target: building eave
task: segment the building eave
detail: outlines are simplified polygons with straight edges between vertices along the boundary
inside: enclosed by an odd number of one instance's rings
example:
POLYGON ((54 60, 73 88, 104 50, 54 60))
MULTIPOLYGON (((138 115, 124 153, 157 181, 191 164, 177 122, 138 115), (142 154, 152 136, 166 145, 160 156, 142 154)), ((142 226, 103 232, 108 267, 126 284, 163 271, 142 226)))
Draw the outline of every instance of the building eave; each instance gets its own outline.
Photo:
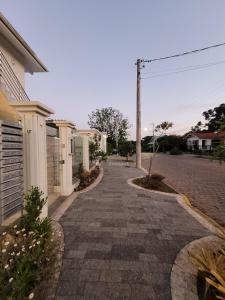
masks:
POLYGON ((39 72, 46 72, 48 71, 46 67, 40 60, 31 48, 21 36, 10 23, 4 16, 0 11, 0 34, 1 34, 18 50, 24 59, 24 64, 26 71, 30 73, 39 72))

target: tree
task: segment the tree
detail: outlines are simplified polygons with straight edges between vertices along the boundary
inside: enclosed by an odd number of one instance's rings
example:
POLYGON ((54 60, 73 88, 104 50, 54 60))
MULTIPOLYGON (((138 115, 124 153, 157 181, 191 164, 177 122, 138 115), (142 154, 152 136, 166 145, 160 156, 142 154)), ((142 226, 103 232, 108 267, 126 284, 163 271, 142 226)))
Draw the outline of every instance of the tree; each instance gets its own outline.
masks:
POLYGON ((157 142, 159 146, 159 150, 158 151, 164 152, 168 152, 176 148, 177 149, 181 150, 185 150, 186 148, 186 144, 182 136, 174 135, 165 135, 159 138, 158 138, 157 142))
POLYGON ((99 136, 95 134, 93 141, 90 142, 89 146, 89 150, 90 158, 91 162, 95 160, 97 156, 99 150, 100 144, 99 145, 100 137, 101 136, 99 136))
MULTIPOLYGON (((221 141, 219 145, 215 148, 214 157, 214 158, 218 159, 220 163, 225 162, 225 140, 221 141)), ((224 131, 225 129, 225 121, 221 122, 220 123, 220 131, 224 131)))
POLYGON ((206 122, 204 124, 200 121, 198 122, 196 126, 192 127, 192 130, 195 131, 202 131, 204 128, 204 131, 209 131, 214 132, 220 130, 221 122, 224 122, 225 120, 225 103, 223 103, 218 106, 219 107, 215 107, 212 109, 210 109, 202 113, 203 117, 204 117, 206 122))
POLYGON ((90 115, 88 115, 89 119, 88 123, 90 127, 91 128, 96 129, 102 132, 106 132, 108 137, 107 141, 115 147, 116 145, 116 141, 121 142, 126 140, 127 138, 127 130, 128 130, 130 126, 129 125, 128 119, 124 117, 122 113, 118 110, 111 107, 107 107, 109 108, 96 109, 95 111, 92 111, 90 115))
POLYGON ((152 140, 152 136, 144 136, 146 137, 142 138, 141 144, 142 148, 142 152, 146 152, 150 150, 150 143, 152 140))
MULTIPOLYGON (((164 135, 167 130, 173 126, 173 123, 171 122, 165 121, 160 124, 156 126, 155 131, 157 134, 158 132, 158 137, 160 137, 164 135)), ((153 141, 154 145, 153 150, 154 148, 153 153, 150 157, 149 167, 148 174, 148 180, 150 184, 151 173, 152 165, 154 157, 155 159, 155 154, 157 153, 159 149, 159 145, 156 138, 153 141)))
POLYGON ((132 142, 128 141, 126 141, 122 142, 119 146, 119 154, 122 156, 126 156, 127 158, 127 162, 128 160, 130 155, 131 156, 134 152, 134 146, 132 142))

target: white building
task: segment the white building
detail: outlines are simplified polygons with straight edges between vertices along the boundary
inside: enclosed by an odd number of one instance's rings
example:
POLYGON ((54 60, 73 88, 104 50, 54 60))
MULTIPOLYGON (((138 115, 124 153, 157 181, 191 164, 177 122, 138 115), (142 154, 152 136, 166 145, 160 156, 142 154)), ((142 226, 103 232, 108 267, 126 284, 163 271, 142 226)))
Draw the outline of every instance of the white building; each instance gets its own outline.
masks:
POLYGON ((216 132, 218 133, 212 132, 193 132, 187 135, 186 139, 187 143, 187 148, 192 151, 195 150, 209 151, 213 150, 214 147, 219 144, 219 142, 225 139, 225 131, 221 132, 216 132))
POLYGON ((73 173, 74 154, 72 148, 73 133, 75 129, 75 125, 71 122, 66 120, 52 120, 46 124, 46 120, 55 112, 50 108, 38 101, 31 101, 25 91, 25 73, 47 72, 47 69, 34 52, 4 16, 0 12, 0 224, 6 224, 11 222, 20 216, 23 203, 23 194, 27 192, 32 186, 36 186, 48 197, 48 201, 42 212, 43 217, 48 216, 48 206, 54 202, 61 195, 68 196, 73 192, 78 183, 73 173))

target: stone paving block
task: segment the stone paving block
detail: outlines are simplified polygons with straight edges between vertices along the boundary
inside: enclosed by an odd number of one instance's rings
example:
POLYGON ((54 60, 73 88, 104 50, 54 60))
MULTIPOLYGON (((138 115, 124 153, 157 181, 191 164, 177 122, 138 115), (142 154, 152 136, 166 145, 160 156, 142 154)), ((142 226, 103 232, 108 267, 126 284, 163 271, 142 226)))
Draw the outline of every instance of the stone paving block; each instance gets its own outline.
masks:
MULTIPOLYGON (((65 250, 62 268, 56 296, 58 300, 142 300, 171 300, 170 289, 170 273, 175 258, 178 253, 186 244, 195 239, 210 234, 179 205, 172 196, 166 196, 136 189, 127 185, 127 179, 139 176, 143 173, 133 167, 127 168, 120 165, 114 166, 107 162, 104 167, 104 178, 96 188, 84 194, 80 194, 60 221, 64 229, 65 239, 65 250)), ((182 300, 182 289, 179 300, 182 300)))

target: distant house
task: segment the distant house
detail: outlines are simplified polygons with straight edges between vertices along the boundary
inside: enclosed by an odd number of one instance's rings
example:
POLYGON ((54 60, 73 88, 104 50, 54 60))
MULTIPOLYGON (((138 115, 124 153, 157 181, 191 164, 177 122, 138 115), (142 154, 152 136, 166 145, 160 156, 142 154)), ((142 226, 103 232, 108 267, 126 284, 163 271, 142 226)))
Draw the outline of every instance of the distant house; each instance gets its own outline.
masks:
POLYGON ((225 139, 225 131, 221 131, 223 132, 193 132, 189 133, 186 137, 187 145, 187 149, 192 151, 195 150, 210 151, 223 140, 225 139))

